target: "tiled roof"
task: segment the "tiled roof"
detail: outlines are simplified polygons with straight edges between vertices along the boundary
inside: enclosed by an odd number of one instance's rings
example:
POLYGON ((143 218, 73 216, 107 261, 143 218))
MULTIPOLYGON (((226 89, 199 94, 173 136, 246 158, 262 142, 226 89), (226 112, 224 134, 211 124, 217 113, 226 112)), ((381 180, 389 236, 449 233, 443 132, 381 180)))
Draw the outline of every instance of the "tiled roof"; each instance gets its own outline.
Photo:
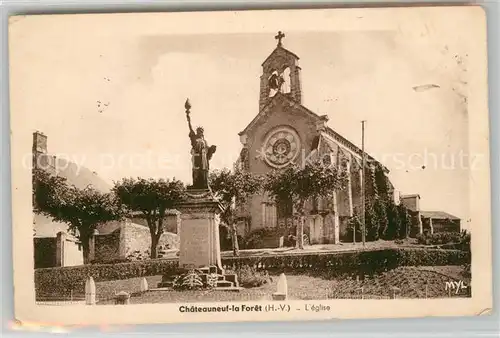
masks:
POLYGON ((441 219, 459 220, 460 218, 450 214, 443 211, 421 211, 420 213, 422 217, 426 218, 441 219))
POLYGON ((283 53, 292 55, 292 56, 298 60, 299 60, 299 57, 297 55, 281 46, 278 46, 272 51, 270 55, 266 58, 262 64, 263 65, 274 55, 278 53, 283 53))
MULTIPOLYGON (((326 130, 327 135, 334 139, 348 149, 360 156, 362 156, 362 151, 356 146, 329 127, 327 127, 326 130)), ((331 150, 334 150, 336 146, 330 139, 321 134, 321 140, 326 143, 331 150)), ((389 172, 389 170, 379 162, 367 153, 365 151, 367 161, 381 165, 384 171, 389 172)), ((360 168, 362 163, 359 163, 360 168)))

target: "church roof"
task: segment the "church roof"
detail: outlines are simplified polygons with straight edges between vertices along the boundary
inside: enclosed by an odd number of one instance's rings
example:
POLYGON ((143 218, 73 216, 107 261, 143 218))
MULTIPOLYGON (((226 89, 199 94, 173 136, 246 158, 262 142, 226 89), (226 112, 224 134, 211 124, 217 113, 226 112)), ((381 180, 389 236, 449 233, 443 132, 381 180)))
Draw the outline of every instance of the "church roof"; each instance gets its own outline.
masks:
POLYGON ((280 92, 278 92, 260 111, 252 120, 242 131, 237 134, 242 135, 246 133, 250 128, 254 126, 257 121, 264 116, 267 115, 268 111, 275 105, 278 99, 282 99, 295 108, 300 110, 306 114, 316 119, 323 119, 328 118, 325 116, 321 116, 311 111, 302 105, 298 103, 291 98, 287 95, 280 92))
POLYGON ((283 53, 288 54, 299 60, 299 58, 297 55, 281 46, 277 46, 270 55, 266 58, 262 64, 263 67, 268 61, 270 59, 276 54, 279 53, 283 53))
MULTIPOLYGON (((329 127, 325 127, 325 133, 347 148, 360 156, 362 156, 362 150, 344 137, 329 127)), ((367 153, 365 151, 366 157, 366 159, 370 162, 374 162, 382 166, 383 170, 387 172, 389 172, 388 168, 387 168, 382 164, 374 158, 367 153)))

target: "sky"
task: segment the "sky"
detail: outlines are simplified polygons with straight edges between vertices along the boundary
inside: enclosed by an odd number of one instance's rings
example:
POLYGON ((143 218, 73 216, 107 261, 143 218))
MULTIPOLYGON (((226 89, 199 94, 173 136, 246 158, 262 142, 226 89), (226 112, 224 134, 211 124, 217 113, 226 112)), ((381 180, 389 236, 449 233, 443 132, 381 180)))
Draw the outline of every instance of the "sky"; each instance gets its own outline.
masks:
MULTIPOLYGON (((89 168, 111 183, 125 177, 177 178, 190 183, 190 148, 184 106, 185 99, 190 98, 192 124, 204 126, 207 141, 218 146, 211 164, 212 168, 232 167, 241 149, 238 135, 258 112, 260 65, 276 46, 275 33, 229 33, 172 34, 145 25, 127 29, 127 22, 80 18, 38 26, 35 31, 26 19, 14 23, 11 37, 19 38, 10 55, 11 60, 29 57, 29 61, 18 67, 11 83, 26 99, 16 103, 16 111, 27 115, 26 124, 31 131, 39 130, 47 135, 49 152, 89 168)), ((467 64, 467 44, 448 26, 422 21, 410 29, 402 25, 392 30, 300 31, 285 32, 284 47, 301 57, 303 104, 315 113, 329 115, 329 126, 360 147, 361 140, 361 120, 366 120, 366 151, 389 168, 391 181, 402 194, 420 193, 422 210, 444 210, 465 220, 468 216, 468 195, 470 162, 468 157, 467 64)))

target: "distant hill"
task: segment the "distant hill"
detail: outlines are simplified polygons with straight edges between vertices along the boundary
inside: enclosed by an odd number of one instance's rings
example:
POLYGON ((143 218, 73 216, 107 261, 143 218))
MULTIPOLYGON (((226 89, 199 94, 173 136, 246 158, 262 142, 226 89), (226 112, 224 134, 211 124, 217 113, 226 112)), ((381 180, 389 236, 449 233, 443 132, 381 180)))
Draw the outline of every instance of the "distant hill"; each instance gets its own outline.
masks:
POLYGON ((74 163, 68 161, 64 159, 56 159, 57 163, 57 168, 63 168, 58 174, 66 178, 69 184, 75 185, 78 188, 83 189, 89 185, 91 185, 96 189, 102 192, 108 192, 111 190, 112 186, 105 181, 96 173, 85 167, 80 167, 74 163))

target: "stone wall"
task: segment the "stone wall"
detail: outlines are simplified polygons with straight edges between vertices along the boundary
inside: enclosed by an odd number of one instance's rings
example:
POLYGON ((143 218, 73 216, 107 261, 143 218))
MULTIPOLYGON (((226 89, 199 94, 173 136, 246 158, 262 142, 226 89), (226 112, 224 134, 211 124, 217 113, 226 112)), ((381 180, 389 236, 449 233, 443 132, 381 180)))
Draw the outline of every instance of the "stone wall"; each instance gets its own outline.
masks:
POLYGON ((83 264, 83 251, 81 245, 77 239, 63 232, 59 232, 56 237, 34 237, 34 269, 63 266, 74 266, 83 264))
POLYGON ((111 221, 103 224, 98 225, 97 228, 98 232, 100 235, 109 234, 120 228, 122 223, 121 221, 111 221))
POLYGON ((150 250, 151 241, 150 232, 148 228, 144 226, 132 223, 128 223, 121 228, 120 239, 122 242, 121 244, 123 248, 122 253, 126 259, 131 259, 134 255, 135 257, 142 256, 149 256, 150 250))
POLYGON ((113 232, 109 234, 97 235, 95 237, 95 252, 94 261, 103 262, 107 261, 111 261, 120 259, 120 229, 118 229, 113 232))
MULTIPOLYGON (((163 223, 164 232, 167 232, 176 234, 178 233, 181 222, 180 214, 176 213, 177 214, 170 214, 165 216, 163 223)), ((146 219, 142 216, 138 215, 130 218, 130 221, 135 224, 143 225, 143 226, 147 227, 147 223, 146 219)))
POLYGON ((62 256, 63 258, 61 264, 63 266, 75 266, 83 264, 83 248, 80 242, 75 238, 71 236, 64 236, 64 240, 62 256))
MULTIPOLYGON (((93 261, 98 262, 108 262, 118 260, 138 260, 150 258, 151 235, 148 227, 128 221, 120 223, 112 233, 95 235, 95 252, 93 261)), ((177 234, 166 232, 160 238, 158 249, 159 257, 166 250, 179 248, 179 239, 177 234)))

